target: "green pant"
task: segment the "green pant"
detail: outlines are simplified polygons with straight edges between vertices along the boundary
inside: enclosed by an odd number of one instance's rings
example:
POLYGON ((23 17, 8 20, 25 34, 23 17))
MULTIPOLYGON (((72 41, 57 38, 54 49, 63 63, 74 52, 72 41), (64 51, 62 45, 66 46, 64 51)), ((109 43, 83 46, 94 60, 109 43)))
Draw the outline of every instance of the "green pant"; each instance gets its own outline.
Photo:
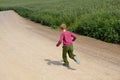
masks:
POLYGON ((67 52, 68 54, 71 59, 74 59, 75 54, 74 56, 73 51, 73 45, 69 45, 71 46, 63 46, 62 59, 63 57, 64 64, 69 64, 68 60, 67 59, 67 52))

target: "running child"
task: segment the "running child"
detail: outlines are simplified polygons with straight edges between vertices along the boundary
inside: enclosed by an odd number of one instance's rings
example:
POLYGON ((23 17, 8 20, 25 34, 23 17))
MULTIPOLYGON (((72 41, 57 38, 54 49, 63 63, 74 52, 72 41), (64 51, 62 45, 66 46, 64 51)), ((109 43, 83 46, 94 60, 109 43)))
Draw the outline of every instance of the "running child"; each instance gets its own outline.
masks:
POLYGON ((61 26, 60 24, 60 29, 62 32, 59 40, 57 44, 56 43, 57 48, 62 42, 63 44, 62 56, 64 63, 63 65, 69 67, 69 63, 67 59, 67 52, 69 56, 69 57, 75 61, 75 62, 79 64, 80 62, 80 61, 73 52, 73 41, 77 40, 76 39, 76 35, 71 32, 67 31, 67 29, 66 24, 62 24, 61 26))

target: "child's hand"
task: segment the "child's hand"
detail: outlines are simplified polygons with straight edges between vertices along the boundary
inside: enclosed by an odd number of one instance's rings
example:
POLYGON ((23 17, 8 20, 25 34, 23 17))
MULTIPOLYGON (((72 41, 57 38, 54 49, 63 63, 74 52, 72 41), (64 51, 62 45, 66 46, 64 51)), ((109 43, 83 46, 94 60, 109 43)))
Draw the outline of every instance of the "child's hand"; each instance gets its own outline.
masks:
POLYGON ((56 45, 56 47, 59 47, 60 43, 61 44, 60 40, 56 45))
POLYGON ((57 45, 56 43, 56 47, 59 47, 58 43, 57 45))

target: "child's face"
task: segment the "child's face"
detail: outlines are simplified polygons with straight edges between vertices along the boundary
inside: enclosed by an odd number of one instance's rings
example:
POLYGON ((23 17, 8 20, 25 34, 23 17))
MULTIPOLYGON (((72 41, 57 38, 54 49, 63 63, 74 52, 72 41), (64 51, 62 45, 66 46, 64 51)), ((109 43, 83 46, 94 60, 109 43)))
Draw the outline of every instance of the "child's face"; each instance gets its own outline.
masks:
POLYGON ((65 26, 60 26, 60 31, 62 32, 66 30, 64 27, 65 26))

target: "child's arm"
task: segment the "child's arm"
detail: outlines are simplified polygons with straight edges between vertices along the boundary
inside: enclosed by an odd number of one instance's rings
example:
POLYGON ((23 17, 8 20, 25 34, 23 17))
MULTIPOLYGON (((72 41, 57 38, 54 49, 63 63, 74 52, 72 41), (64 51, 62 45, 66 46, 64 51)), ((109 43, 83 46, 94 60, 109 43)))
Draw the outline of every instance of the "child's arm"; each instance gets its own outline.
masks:
POLYGON ((63 34, 61 34, 60 38, 57 44, 56 45, 57 47, 62 43, 63 39, 63 34))
POLYGON ((77 37, 76 36, 75 34, 71 33, 72 38, 73 37, 72 41, 75 41, 77 37))

